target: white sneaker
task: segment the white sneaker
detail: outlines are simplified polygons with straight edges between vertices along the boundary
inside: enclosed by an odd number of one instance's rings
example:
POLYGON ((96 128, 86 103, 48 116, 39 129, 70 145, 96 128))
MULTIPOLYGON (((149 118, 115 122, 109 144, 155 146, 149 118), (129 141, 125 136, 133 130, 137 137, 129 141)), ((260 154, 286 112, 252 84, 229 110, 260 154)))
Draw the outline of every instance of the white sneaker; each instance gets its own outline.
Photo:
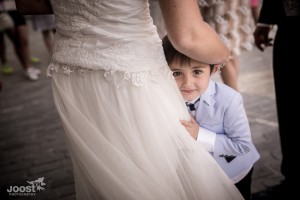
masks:
POLYGON ((36 69, 32 68, 34 67, 29 67, 24 73, 24 75, 28 78, 33 81, 35 81, 39 79, 36 69))
POLYGON ((30 68, 34 68, 33 69, 37 75, 40 75, 41 74, 41 70, 37 68, 33 67, 30 68))

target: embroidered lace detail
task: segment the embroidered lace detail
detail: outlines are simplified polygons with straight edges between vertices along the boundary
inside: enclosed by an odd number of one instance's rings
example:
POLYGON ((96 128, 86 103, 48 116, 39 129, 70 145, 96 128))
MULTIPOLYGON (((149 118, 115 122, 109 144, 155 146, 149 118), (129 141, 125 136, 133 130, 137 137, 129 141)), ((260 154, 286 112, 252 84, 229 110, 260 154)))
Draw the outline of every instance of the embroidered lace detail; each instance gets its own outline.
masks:
MULTIPOLYGON (((155 77, 158 73, 162 73, 166 74, 166 78, 170 79, 174 79, 172 71, 170 70, 168 66, 164 66, 162 67, 154 70, 135 72, 123 71, 109 70, 105 70, 104 74, 104 78, 108 81, 111 81, 118 88, 122 86, 124 86, 130 83, 131 84, 136 86, 140 86, 149 82, 149 81, 153 82, 157 82, 155 77)), ((49 69, 48 67, 47 75, 52 78, 53 73, 58 73, 62 74, 69 75, 72 73, 78 73, 83 75, 85 73, 93 73, 99 71, 99 69, 86 69, 78 67, 76 68, 67 66, 50 64, 49 69)))
POLYGON ((100 70, 104 70, 105 72, 104 77, 109 81, 115 80, 110 77, 115 76, 116 72, 120 72, 124 74, 122 78, 115 83, 118 87, 130 81, 134 85, 138 86, 152 79, 156 72, 161 69, 166 69, 172 75, 166 62, 160 40, 154 41, 151 39, 143 39, 139 40, 135 37, 135 41, 130 41, 122 40, 114 43, 109 47, 103 49, 103 46, 97 46, 98 38, 87 39, 83 38, 78 39, 61 37, 58 41, 55 46, 53 55, 46 74, 51 77, 53 73, 62 73, 69 75, 76 70, 82 73, 100 70))
POLYGON ((146 68, 150 69, 158 65, 161 66, 166 64, 162 47, 160 41, 153 41, 153 38, 144 39, 138 38, 134 38, 135 41, 130 41, 122 40, 105 44, 106 45, 100 43, 103 38, 91 38, 87 37, 79 38, 69 38, 61 37, 56 41, 54 48, 54 53, 50 62, 57 63, 66 64, 73 67, 77 67, 93 69, 103 69, 107 70, 112 69, 116 69, 130 71, 142 70, 146 68))

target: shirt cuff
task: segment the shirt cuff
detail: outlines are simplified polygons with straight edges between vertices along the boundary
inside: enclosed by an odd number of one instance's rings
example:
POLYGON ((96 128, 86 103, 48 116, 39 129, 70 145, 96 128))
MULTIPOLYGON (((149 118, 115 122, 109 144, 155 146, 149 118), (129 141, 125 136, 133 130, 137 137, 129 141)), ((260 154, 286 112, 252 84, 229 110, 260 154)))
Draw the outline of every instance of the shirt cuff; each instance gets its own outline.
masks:
POLYGON ((197 142, 201 145, 209 152, 214 152, 214 146, 216 139, 216 133, 213 132, 204 128, 200 127, 199 130, 198 136, 197 138, 197 142))
POLYGON ((264 23, 257 23, 257 25, 255 26, 260 27, 265 27, 272 28, 272 25, 264 23))

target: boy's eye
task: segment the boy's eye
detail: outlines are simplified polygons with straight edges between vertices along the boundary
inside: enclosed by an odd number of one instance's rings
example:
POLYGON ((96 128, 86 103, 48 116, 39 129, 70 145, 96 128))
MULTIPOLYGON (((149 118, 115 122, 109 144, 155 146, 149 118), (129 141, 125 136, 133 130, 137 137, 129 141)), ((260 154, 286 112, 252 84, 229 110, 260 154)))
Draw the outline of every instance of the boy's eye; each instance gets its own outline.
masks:
POLYGON ((178 71, 174 71, 176 72, 173 72, 173 76, 176 77, 180 76, 181 74, 182 73, 178 71))
POLYGON ((202 73, 202 71, 200 70, 194 70, 194 73, 198 75, 202 73))

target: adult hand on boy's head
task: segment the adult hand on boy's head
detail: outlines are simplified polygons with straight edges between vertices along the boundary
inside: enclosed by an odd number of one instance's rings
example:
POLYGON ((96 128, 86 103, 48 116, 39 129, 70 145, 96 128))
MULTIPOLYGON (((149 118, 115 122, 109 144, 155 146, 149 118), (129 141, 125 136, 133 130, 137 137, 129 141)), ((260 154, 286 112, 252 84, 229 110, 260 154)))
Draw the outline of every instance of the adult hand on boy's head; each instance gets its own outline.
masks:
POLYGON ((187 130, 194 139, 197 140, 199 129, 200 128, 198 124, 195 120, 193 116, 190 117, 192 118, 188 121, 181 120, 180 123, 181 121, 181 123, 187 130))

